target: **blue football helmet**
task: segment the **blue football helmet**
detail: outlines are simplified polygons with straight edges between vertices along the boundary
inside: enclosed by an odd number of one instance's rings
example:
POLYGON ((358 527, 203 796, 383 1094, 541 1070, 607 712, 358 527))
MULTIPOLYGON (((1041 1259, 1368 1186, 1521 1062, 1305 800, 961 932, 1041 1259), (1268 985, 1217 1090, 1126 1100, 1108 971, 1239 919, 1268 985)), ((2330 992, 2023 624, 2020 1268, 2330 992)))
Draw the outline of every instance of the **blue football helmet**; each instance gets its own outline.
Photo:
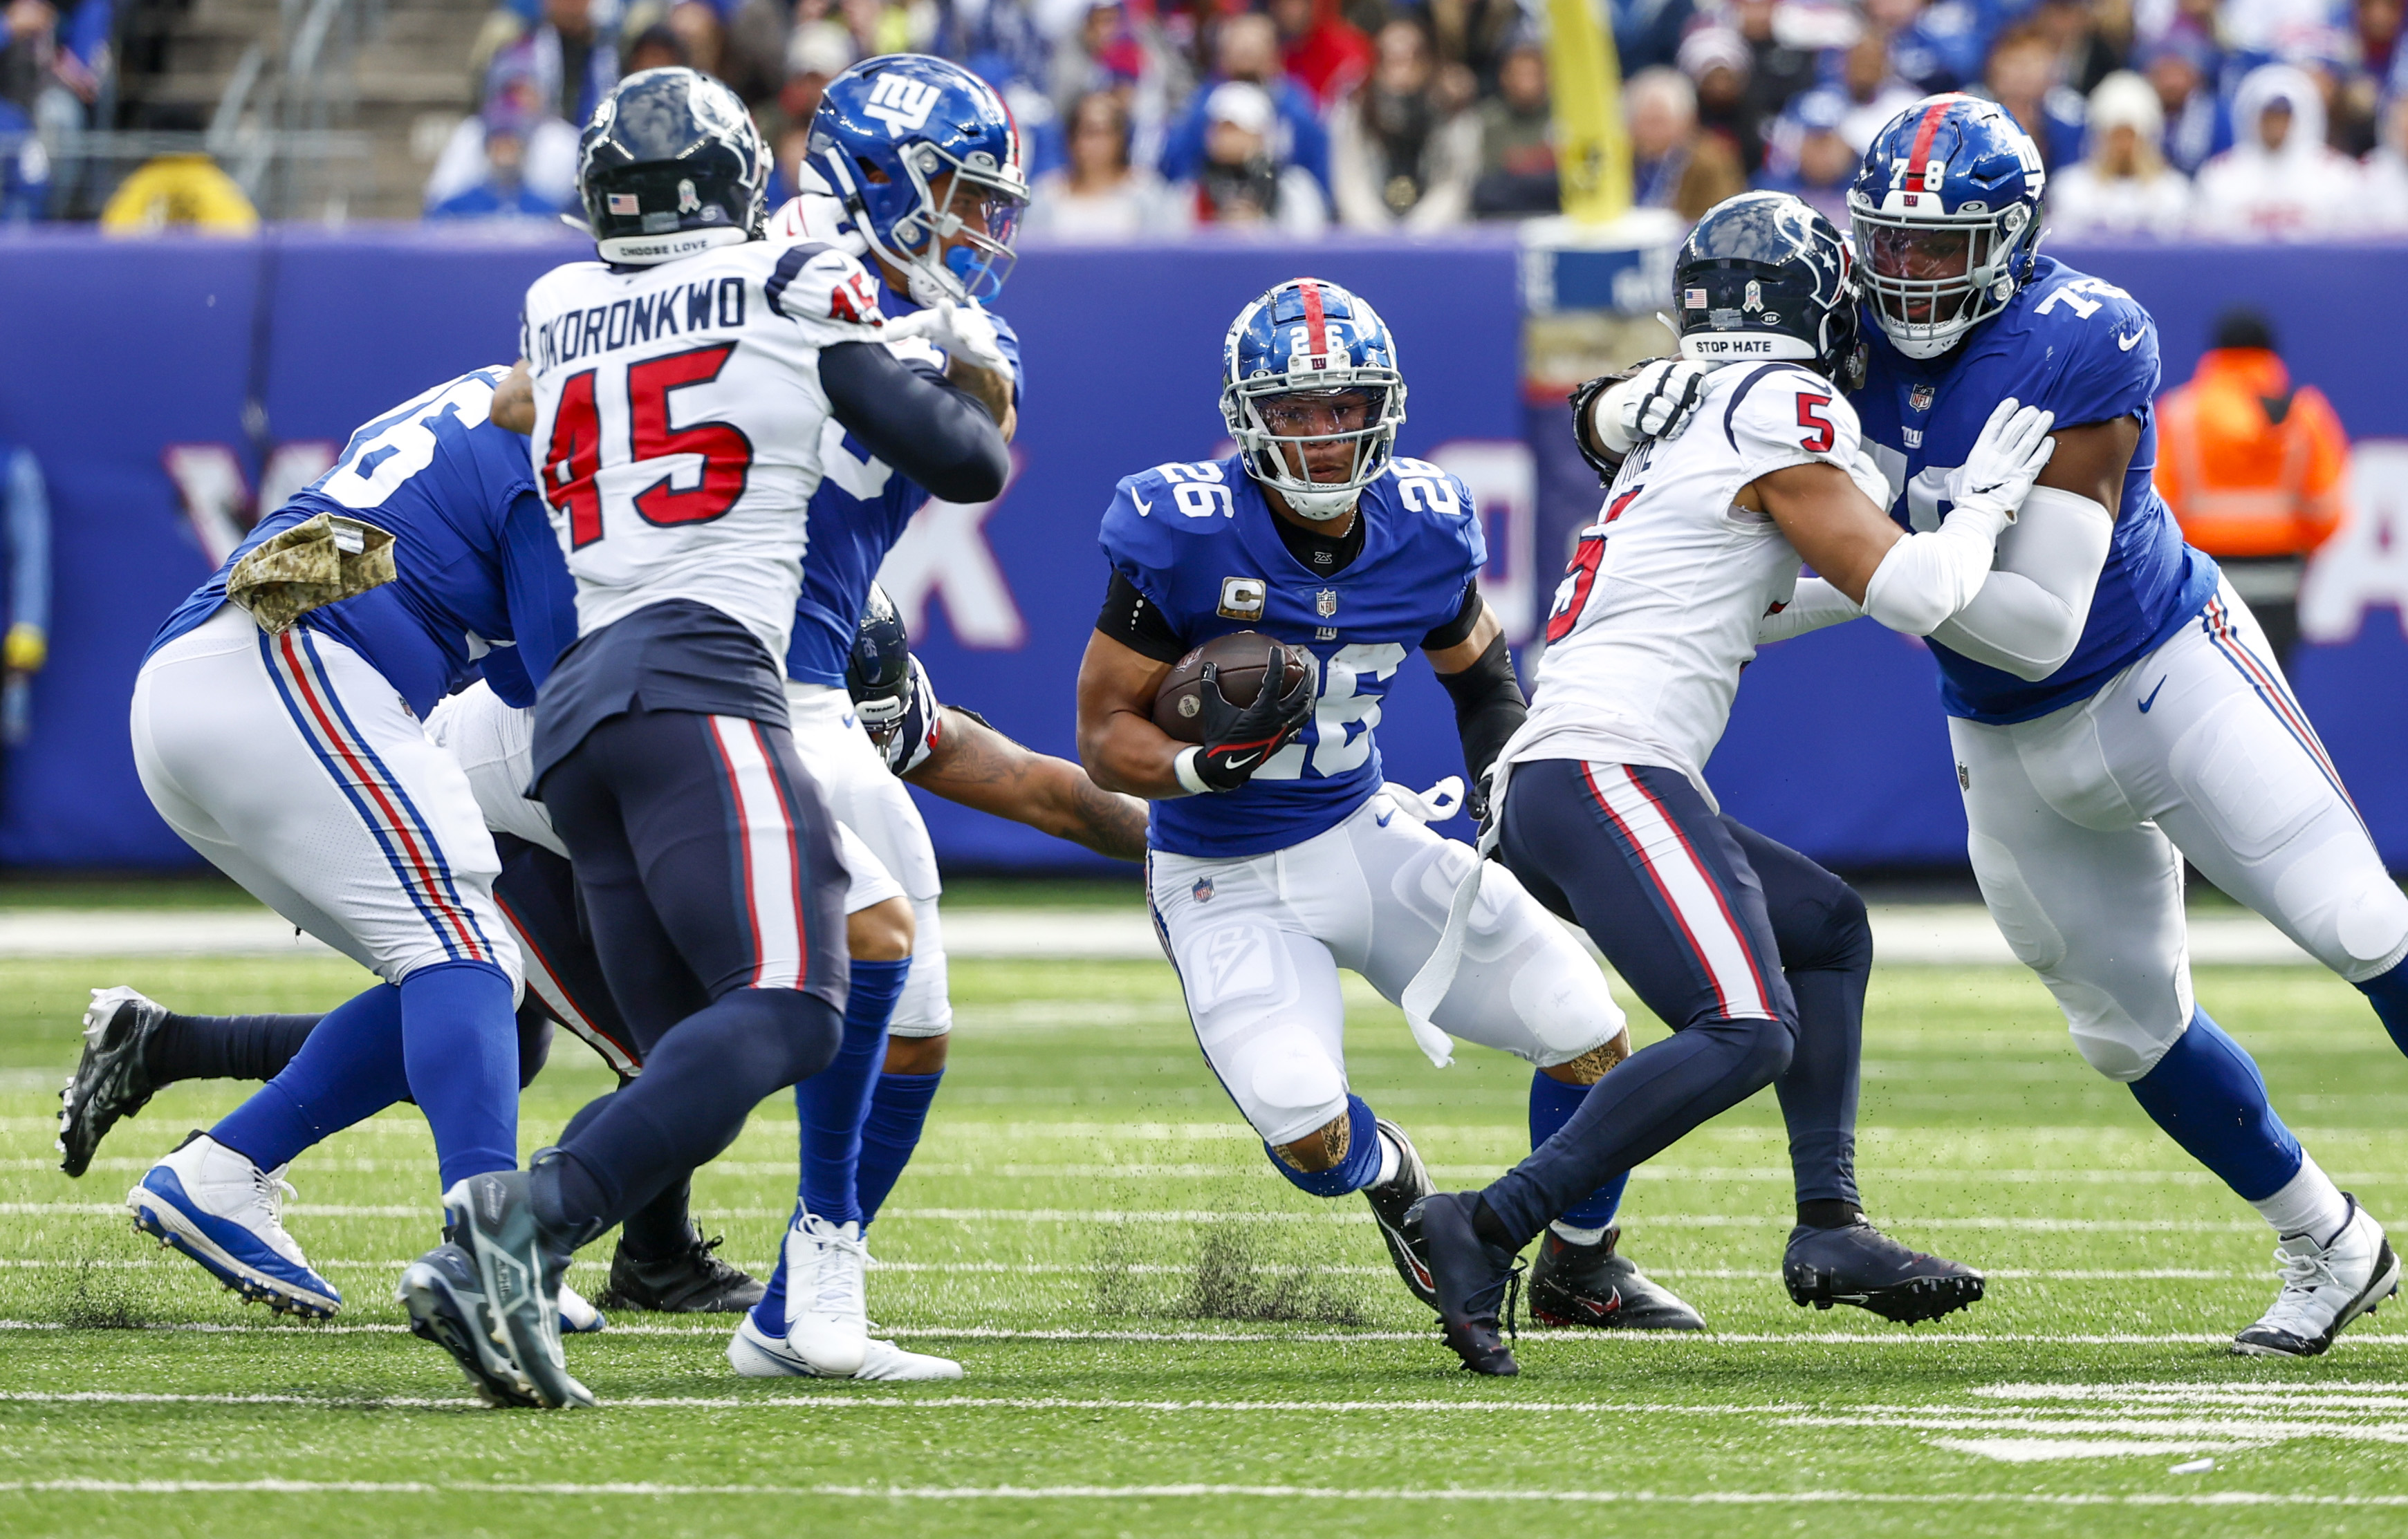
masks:
POLYGON ((990 299, 1000 290, 1014 263, 1012 244, 1028 200, 1019 132, 999 94, 960 65, 927 55, 901 54, 867 58, 829 81, 810 127, 810 161, 843 203, 873 249, 907 275, 910 297, 920 305, 990 299))
POLYGON ((1726 200, 1703 215, 1675 256, 1674 276, 1681 352, 1689 360, 1710 363, 1777 359, 1801 362, 1849 389, 1861 380, 1856 284, 1850 249, 1835 226, 1813 207, 1787 192, 1750 192, 1726 200))
POLYGON ((1342 518, 1354 507, 1360 492, 1386 470, 1405 413, 1406 391, 1388 328, 1369 304, 1341 286, 1305 277, 1273 287, 1240 311, 1224 340, 1222 412, 1252 477, 1276 490, 1297 515, 1323 522, 1342 518), (1308 445, 1342 441, 1352 444, 1352 462, 1342 481, 1312 478, 1305 457, 1308 445))
POLYGON ((2045 179, 2040 150, 2002 106, 1952 93, 1926 98, 1894 118, 1870 144, 1847 199, 1860 280, 1870 295, 1875 318, 1894 346, 1910 358, 1933 358, 1952 349, 1972 327, 2001 310, 2034 269, 2041 237, 2041 205, 2045 179))
POLYGON ((623 78, 598 106, 580 136, 577 186, 602 260, 626 265, 652 265, 762 236, 766 189, 771 166, 770 152, 739 97, 722 82, 687 67, 663 67, 623 78))

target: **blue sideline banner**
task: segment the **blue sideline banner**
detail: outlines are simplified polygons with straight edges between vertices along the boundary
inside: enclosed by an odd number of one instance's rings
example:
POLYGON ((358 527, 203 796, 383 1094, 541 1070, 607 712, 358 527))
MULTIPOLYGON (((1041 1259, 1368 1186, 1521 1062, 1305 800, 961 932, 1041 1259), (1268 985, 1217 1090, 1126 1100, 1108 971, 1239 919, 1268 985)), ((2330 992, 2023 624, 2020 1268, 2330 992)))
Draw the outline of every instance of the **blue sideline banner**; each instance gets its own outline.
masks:
MULTIPOLYGON (((149 808, 126 747, 125 708, 137 662, 159 620, 205 576, 258 507, 318 475, 351 427, 443 378, 514 355, 519 296, 539 272, 582 254, 567 238, 460 237, 399 227, 339 234, 287 229, 256 240, 106 241, 87 233, 40 231, 0 240, 0 284, 12 299, 0 392, 0 442, 31 446, 50 480, 55 526, 52 655, 35 686, 32 738, 7 754, 0 863, 32 867, 177 868, 197 860, 149 808)), ((1485 583, 1518 640, 1545 606, 1555 577, 1535 549, 1536 482, 1519 380, 1515 251, 1507 236, 1484 234, 1443 242, 1030 249, 1001 305, 1025 337, 1030 381, 1010 488, 993 506, 927 509, 885 571, 940 692, 1042 750, 1072 754, 1073 679, 1106 577, 1094 529, 1118 477, 1151 464, 1222 453, 1217 370, 1221 335, 1239 306, 1272 282, 1306 271, 1357 289, 1380 306, 1397 335, 1412 393, 1400 449, 1462 474, 1480 501, 1493 555, 1485 583)), ((1917 644, 1860 624, 1770 649, 1748 672, 1732 731, 1709 772, 1729 811, 1839 866, 1962 864, 1964 831, 1928 657, 1917 644)), ((2187 375, 2217 307, 2245 298, 2272 313, 2298 377, 2325 388, 2355 436, 2408 438, 2408 401, 2384 381, 2382 362, 2408 350, 2408 318, 2318 303, 2316 294, 2375 292, 2401 253, 2382 248, 2219 249, 2134 248, 2064 254, 2136 292, 2159 316, 2171 384, 2187 375)), ((2394 865, 2408 865, 2408 728, 2398 706, 2407 652, 2393 608, 2408 592, 2408 508, 2372 486, 2346 581, 2325 583, 2310 633, 2347 639, 2306 649, 2296 671, 2300 691, 2394 865)), ((1449 702, 1416 667, 1379 723, 1390 777, 1419 787, 1460 768, 1449 702)), ((922 797, 941 857, 952 865, 1071 867, 1102 863, 1070 846, 922 797)), ((2404 482, 2402 455, 2372 445, 2359 481, 2404 482)))

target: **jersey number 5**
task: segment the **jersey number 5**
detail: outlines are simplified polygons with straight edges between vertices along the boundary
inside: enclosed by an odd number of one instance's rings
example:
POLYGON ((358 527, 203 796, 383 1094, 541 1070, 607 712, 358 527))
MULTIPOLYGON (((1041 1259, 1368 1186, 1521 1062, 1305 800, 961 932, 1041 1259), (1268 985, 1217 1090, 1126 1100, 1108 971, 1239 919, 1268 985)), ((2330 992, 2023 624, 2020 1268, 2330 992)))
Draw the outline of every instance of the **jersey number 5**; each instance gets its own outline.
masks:
MULTIPOLYGON (((726 514, 744 493, 754 449, 747 435, 731 424, 710 420, 680 430, 670 427, 669 392, 716 379, 735 348, 731 342, 634 363, 625 371, 630 440, 627 463, 638 464, 672 456, 693 455, 700 458, 700 474, 692 487, 678 489, 675 471, 662 476, 632 499, 638 513, 654 526, 671 526, 710 521, 726 514)), ((543 489, 548 504, 569 518, 572 549, 580 549, 603 537, 602 499, 594 480, 604 461, 595 396, 597 370, 585 370, 566 380, 555 413, 543 472, 543 489)))
POLYGON ((1801 441, 1801 446, 1811 452, 1821 453, 1828 451, 1836 442, 1836 428, 1822 413, 1830 404, 1830 397, 1800 393, 1797 398, 1798 426, 1811 431, 1801 441))

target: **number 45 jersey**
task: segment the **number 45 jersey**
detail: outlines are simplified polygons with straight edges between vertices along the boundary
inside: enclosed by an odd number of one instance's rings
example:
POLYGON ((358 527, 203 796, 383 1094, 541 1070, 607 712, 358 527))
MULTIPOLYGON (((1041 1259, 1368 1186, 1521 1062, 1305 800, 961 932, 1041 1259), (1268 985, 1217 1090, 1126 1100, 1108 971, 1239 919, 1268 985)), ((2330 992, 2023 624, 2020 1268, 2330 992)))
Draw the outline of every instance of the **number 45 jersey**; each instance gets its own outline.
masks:
POLYGON ((1170 853, 1208 858, 1241 858, 1289 848, 1339 824, 1379 790, 1383 777, 1374 734, 1383 699, 1412 650, 1462 610, 1466 589, 1486 561, 1473 501, 1461 481, 1426 462, 1400 459, 1361 493, 1364 547, 1346 567, 1326 576, 1310 571, 1286 547, 1259 489, 1235 455, 1218 462, 1160 465, 1123 480, 1102 523, 1099 540, 1113 567, 1154 606, 1189 648, 1228 633, 1254 631, 1312 652, 1318 667, 1316 712, 1297 739, 1275 754, 1237 791, 1153 802, 1150 844, 1170 853))
POLYGON ((726 612, 760 639, 773 660, 784 657, 800 586, 808 504, 823 478, 823 430, 830 412, 817 367, 822 348, 882 339, 876 284, 854 259, 829 247, 752 242, 650 268, 618 268, 595 262, 566 264, 539 278, 526 294, 522 345, 536 384, 535 464, 552 523, 577 585, 580 634, 588 634, 642 607, 680 598, 726 612))
POLYGON ((1703 399, 1681 436, 1643 443, 1625 460, 1598 521, 1584 531, 1553 603, 1528 719, 1499 756, 1508 763, 1556 759, 1662 766, 1683 773, 1713 805, 1701 771, 1727 723, 1742 668, 1753 658, 1758 620, 1791 601, 1801 560, 1769 515, 1741 507, 1734 500, 1750 482, 1771 472, 1819 461, 1858 476, 1859 427, 1855 412, 1830 381, 1789 363, 1724 364, 1709 377, 1703 399))
POLYGON ((1896 520, 1916 531, 1935 529, 1952 505, 1956 478, 1996 403, 2008 397, 2052 411, 2059 430, 2136 417, 2143 429, 2122 486, 2113 537, 2083 634, 2069 661, 2046 678, 2033 683, 1964 657, 1934 640, 1944 706, 1950 715, 2000 725, 2030 720, 2088 697, 2194 617, 2216 591, 2218 573, 2213 559, 2188 547, 2152 482, 2157 442, 2153 403, 2160 381, 2157 339, 2153 319, 2128 292, 2044 256, 2005 308, 1948 355, 1921 363, 1900 355, 1876 328, 1868 327, 1868 382, 1854 397, 1867 439, 1888 482, 1888 505, 1896 520))

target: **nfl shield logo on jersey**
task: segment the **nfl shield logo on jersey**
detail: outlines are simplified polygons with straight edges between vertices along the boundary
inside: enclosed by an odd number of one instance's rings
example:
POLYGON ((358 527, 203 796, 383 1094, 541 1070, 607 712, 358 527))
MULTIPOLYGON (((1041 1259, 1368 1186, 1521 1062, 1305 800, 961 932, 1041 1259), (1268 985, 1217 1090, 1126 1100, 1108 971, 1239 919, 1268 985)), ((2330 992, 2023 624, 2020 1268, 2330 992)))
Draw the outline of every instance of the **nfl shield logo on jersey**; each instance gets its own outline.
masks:
POLYGON ((1935 396, 1935 391, 1932 385, 1926 383, 1914 386, 1909 394, 1908 406, 1910 410, 1918 413, 1928 411, 1932 406, 1935 396))
POLYGON ((1193 885, 1191 891, 1194 900, 1199 905, 1210 901, 1214 891, 1214 883, 1211 877, 1200 877, 1193 885))
POLYGON ((1339 595, 1335 590, 1322 590, 1317 592, 1315 602, 1316 614, 1325 619, 1333 617, 1337 611, 1339 595))

